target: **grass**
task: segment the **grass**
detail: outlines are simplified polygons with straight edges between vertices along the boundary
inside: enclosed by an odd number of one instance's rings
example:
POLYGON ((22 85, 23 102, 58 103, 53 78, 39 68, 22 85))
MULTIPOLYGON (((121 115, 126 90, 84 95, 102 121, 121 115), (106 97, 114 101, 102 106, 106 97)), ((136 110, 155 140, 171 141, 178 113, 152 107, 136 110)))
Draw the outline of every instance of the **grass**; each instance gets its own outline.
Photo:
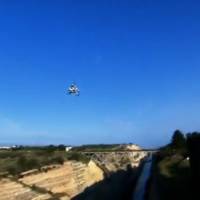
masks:
POLYGON ((73 150, 73 151, 78 152, 82 151, 89 152, 110 152, 119 150, 123 150, 122 149, 119 144, 98 144, 94 145, 83 145, 78 147, 74 147, 73 150))
POLYGON ((19 150, 15 151, 11 150, 4 150, 0 151, 0 176, 5 176, 6 174, 10 174, 15 176, 20 174, 22 172, 34 169, 39 169, 43 166, 54 164, 63 164, 65 161, 70 160, 74 160, 82 162, 87 163, 88 161, 87 157, 78 153, 70 152, 68 153, 64 151, 56 151, 42 150, 34 149, 28 150, 22 149, 24 150, 19 150))

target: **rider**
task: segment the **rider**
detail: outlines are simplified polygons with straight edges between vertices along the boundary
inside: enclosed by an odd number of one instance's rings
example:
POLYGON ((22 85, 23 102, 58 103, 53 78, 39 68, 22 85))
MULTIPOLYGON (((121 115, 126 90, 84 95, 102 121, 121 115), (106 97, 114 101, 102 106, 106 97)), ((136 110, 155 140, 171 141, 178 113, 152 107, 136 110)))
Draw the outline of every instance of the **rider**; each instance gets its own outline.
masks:
POLYGON ((69 88, 68 90, 69 94, 74 94, 79 95, 79 90, 77 86, 73 83, 72 83, 69 88))

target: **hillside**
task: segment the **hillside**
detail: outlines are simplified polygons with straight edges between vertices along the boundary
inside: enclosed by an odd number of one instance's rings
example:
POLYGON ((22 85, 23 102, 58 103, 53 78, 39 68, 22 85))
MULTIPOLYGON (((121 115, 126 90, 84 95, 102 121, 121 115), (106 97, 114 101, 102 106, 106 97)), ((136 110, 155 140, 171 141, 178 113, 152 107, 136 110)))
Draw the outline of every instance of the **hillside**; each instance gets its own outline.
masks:
POLYGON ((65 165, 56 166, 52 166, 52 168, 45 172, 35 171, 31 174, 31 172, 23 177, 18 179, 14 179, 4 178, 0 180, 0 187, 2 191, 0 198, 0 200, 15 199, 25 200, 34 199, 34 200, 41 199, 41 200, 46 199, 54 198, 65 199, 69 199, 75 195, 81 192, 84 188, 89 186, 103 179, 103 171, 99 168, 96 165, 92 160, 88 164, 84 164, 79 162, 70 161, 63 164, 65 165))
MULTIPOLYGON (((68 200, 74 198, 86 190, 86 189, 98 184, 98 191, 105 187, 104 181, 106 178, 106 184, 108 184, 112 192, 112 186, 120 184, 122 180, 126 183, 129 179, 129 174, 127 177, 127 172, 133 175, 131 181, 136 178, 136 171, 132 174, 131 169, 138 167, 143 159, 147 154, 143 152, 103 152, 101 153, 97 152, 91 155, 93 156, 84 155, 76 151, 72 152, 54 151, 55 152, 31 150, 26 151, 24 150, 15 152, 10 151, 6 152, 1 152, 0 157, 1 157, 0 161, 2 164, 0 167, 1 174, 0 183, 1 193, 0 200, 5 200, 9 199, 14 200, 36 200, 55 199, 68 200), (109 185, 107 181, 111 180, 109 185)), ((97 189, 93 189, 94 193, 97 189)), ((119 188, 119 193, 122 193, 119 188)))

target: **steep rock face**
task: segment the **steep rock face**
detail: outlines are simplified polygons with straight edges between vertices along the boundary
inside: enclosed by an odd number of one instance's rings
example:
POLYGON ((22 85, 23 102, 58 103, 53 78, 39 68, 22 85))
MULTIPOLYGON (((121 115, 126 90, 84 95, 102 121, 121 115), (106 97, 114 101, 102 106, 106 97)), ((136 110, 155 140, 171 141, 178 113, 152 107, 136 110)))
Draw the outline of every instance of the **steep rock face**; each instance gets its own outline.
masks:
POLYGON ((104 174, 103 170, 98 167, 94 161, 90 161, 87 168, 86 167, 85 175, 87 186, 88 186, 100 181, 101 180, 103 180, 104 176, 104 174))
POLYGON ((88 164, 84 164, 79 162, 67 162, 63 165, 52 169, 46 172, 40 172, 25 176, 16 181, 7 179, 2 179, 0 182, 1 193, 0 200, 36 200, 55 199, 59 197, 59 199, 66 200, 70 199, 74 196, 81 192, 87 187, 103 179, 103 172, 92 160, 88 164))
POLYGON ((102 169, 97 166, 96 163, 91 160, 87 165, 79 162, 72 162, 73 170, 73 178, 75 181, 76 186, 77 190, 76 189, 76 194, 82 192, 85 188, 90 186, 97 182, 102 181, 104 177, 104 173, 102 169))
POLYGON ((84 191, 84 189, 104 179, 104 174, 110 174, 121 169, 126 169, 128 165, 133 167, 138 166, 141 160, 146 156, 146 152, 141 152, 113 153, 109 153, 95 154, 88 164, 83 163, 75 161, 70 161, 66 162, 62 165, 56 165, 52 166, 44 167, 42 171, 34 170, 27 172, 23 173, 23 176, 17 180, 5 178, 0 180, 0 200, 40 200, 53 199, 68 200, 72 198, 78 194, 84 191))
POLYGON ((44 200, 49 199, 52 197, 48 193, 44 194, 39 193, 32 190, 32 189, 14 181, 12 181, 8 179, 1 179, 0 182, 0 200, 26 200, 30 199, 35 200, 44 200))
POLYGON ((37 188, 42 189, 47 191, 45 192, 51 192, 54 194, 64 194, 61 196, 70 196, 76 193, 75 182, 72 175, 73 174, 73 170, 70 163, 66 162, 64 165, 54 169, 44 172, 23 177, 24 178, 19 179, 20 182, 29 186, 37 189, 37 188), (68 188, 68 190, 65 189, 68 188))
POLYGON ((135 151, 136 152, 120 152, 102 153, 95 153, 92 155, 92 159, 98 164, 98 166, 104 167, 102 168, 106 170, 109 172, 113 172, 117 171, 121 169, 126 169, 128 165, 132 167, 132 168, 137 167, 139 166, 141 161, 147 156, 147 153, 142 151, 139 152, 135 151))
POLYGON ((141 150, 141 147, 137 146, 139 145, 132 144, 130 145, 126 145, 125 149, 128 150, 141 150))

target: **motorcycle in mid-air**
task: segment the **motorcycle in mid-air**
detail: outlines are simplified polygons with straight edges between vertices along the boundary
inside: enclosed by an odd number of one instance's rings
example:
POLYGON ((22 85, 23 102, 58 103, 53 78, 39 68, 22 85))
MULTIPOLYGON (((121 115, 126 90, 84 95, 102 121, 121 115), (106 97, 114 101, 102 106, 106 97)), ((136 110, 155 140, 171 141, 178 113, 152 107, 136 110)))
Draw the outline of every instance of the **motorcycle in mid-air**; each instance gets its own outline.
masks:
POLYGON ((68 94, 71 95, 79 96, 80 95, 80 91, 76 84, 74 83, 73 83, 69 86, 68 90, 68 94))

